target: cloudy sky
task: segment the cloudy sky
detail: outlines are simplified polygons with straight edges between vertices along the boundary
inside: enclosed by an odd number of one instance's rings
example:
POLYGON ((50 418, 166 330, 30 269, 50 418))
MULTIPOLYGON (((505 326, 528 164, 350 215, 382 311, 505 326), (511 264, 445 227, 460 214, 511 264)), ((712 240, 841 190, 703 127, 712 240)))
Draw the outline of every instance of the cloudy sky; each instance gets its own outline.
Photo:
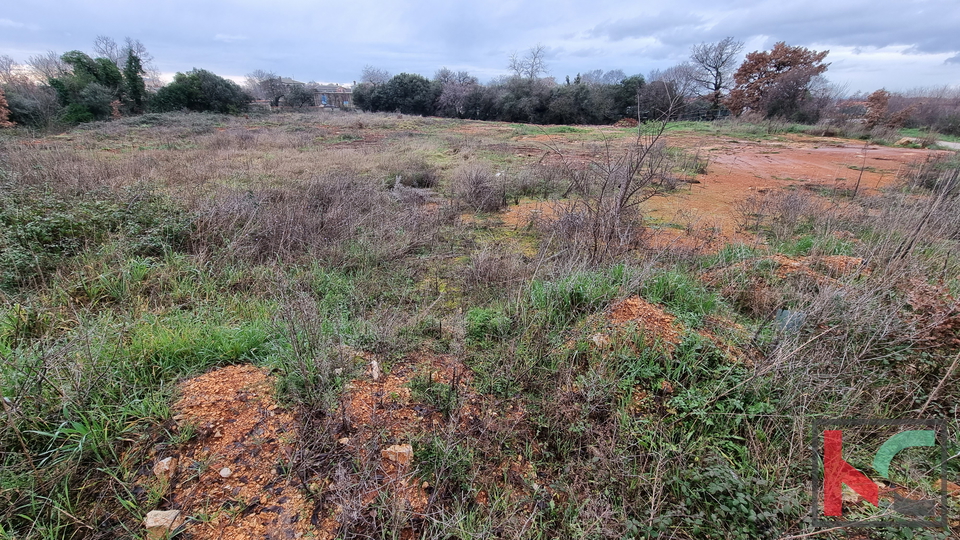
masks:
POLYGON ((853 91, 900 90, 943 85, 960 85, 960 0, 695 0, 677 1, 623 0, 591 2, 582 0, 319 0, 162 0, 151 2, 108 0, 23 0, 7 2, 0 14, 0 52, 23 63, 29 56, 51 50, 60 53, 75 49, 91 52, 94 37, 105 34, 120 42, 126 35, 141 40, 155 58, 156 67, 165 75, 200 67, 234 79, 260 68, 305 81, 349 83, 358 79, 365 64, 396 73, 407 71, 431 77, 440 66, 469 71, 484 81, 505 73, 509 55, 542 43, 547 49, 548 70, 556 79, 595 69, 620 69, 630 75, 665 68, 687 59, 691 45, 732 36, 746 43, 745 52, 770 48, 777 41, 830 52, 827 78, 853 91))

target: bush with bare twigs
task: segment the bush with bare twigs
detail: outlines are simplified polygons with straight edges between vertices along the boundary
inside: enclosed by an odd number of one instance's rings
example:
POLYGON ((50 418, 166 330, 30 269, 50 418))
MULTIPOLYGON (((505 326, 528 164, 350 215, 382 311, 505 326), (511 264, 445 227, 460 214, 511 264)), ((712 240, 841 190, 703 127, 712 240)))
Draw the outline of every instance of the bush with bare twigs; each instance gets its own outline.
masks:
POLYGON ((638 130, 637 138, 625 150, 615 151, 607 146, 600 159, 593 160, 584 167, 569 160, 558 147, 551 148, 559 158, 567 177, 566 200, 559 202, 555 230, 564 241, 573 255, 598 264, 638 246, 642 222, 641 204, 658 193, 670 189, 674 181, 670 172, 671 166, 662 137, 665 123, 661 123, 648 133, 638 130))
POLYGON ((498 210, 504 207, 506 203, 505 187, 499 174, 495 174, 485 165, 476 164, 463 167, 454 172, 451 187, 452 192, 458 200, 474 210, 480 212, 489 212, 498 210))
POLYGON ((279 189, 234 190, 222 189, 199 203, 193 249, 213 254, 220 253, 243 260, 262 262, 281 260, 293 260, 308 255, 321 258, 331 264, 369 264, 402 256, 427 242, 438 223, 436 210, 431 211, 422 205, 406 205, 392 197, 388 191, 368 181, 341 173, 316 178, 304 183, 279 189))

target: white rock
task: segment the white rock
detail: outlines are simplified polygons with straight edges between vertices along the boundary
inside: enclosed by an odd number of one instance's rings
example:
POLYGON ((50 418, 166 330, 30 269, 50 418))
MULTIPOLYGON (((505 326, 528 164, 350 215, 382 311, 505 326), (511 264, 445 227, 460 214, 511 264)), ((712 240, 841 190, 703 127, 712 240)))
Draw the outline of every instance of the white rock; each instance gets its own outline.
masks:
POLYGON ((181 510, 157 511, 150 512, 146 515, 144 523, 147 530, 147 535, 150 540, 160 540, 166 538, 169 532, 179 526, 184 521, 180 518, 181 510))
POLYGON ((231 468, 225 467, 219 471, 219 475, 224 478, 229 478, 232 474, 231 468))

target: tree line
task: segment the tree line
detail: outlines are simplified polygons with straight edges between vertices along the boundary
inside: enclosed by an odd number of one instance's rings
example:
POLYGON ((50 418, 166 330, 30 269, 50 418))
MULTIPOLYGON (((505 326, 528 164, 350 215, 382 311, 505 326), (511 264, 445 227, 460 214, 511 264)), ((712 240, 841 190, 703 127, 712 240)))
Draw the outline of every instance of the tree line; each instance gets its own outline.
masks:
POLYGON ((80 123, 148 112, 160 112, 178 110, 209 111, 232 113, 245 111, 252 98, 235 83, 202 69, 176 74, 173 81, 162 86, 151 56, 140 41, 129 38, 121 45, 109 37, 100 36, 95 40, 93 55, 77 50, 59 54, 52 52, 31 57, 25 66, 18 65, 10 56, 0 56, 0 122, 36 127, 47 127, 55 123, 80 123))
POLYGON ((432 80, 416 74, 402 73, 392 77, 382 70, 368 66, 354 92, 354 103, 363 110, 502 121, 559 124, 606 124, 625 118, 640 120, 690 118, 708 120, 749 111, 805 122, 816 122, 823 108, 816 91, 824 83, 817 78, 828 68, 823 61, 827 53, 777 43, 771 51, 759 51, 747 54, 745 62, 736 66, 744 43, 729 37, 714 43, 702 43, 692 47, 689 61, 652 73, 648 77, 638 74, 627 76, 620 70, 607 71, 595 70, 559 82, 547 75, 544 46, 536 46, 524 55, 511 55, 508 66, 512 74, 483 84, 467 72, 439 69, 432 80))
MULTIPOLYGON (((549 75, 545 47, 537 45, 525 53, 510 55, 507 65, 510 74, 483 83, 467 72, 440 68, 431 80, 419 74, 405 73, 394 75, 369 65, 362 70, 361 82, 353 87, 353 104, 363 110, 469 119, 546 124, 610 124, 620 120, 685 119, 710 120, 730 115, 782 119, 802 123, 861 121, 871 126, 900 127, 927 127, 949 134, 960 134, 960 90, 946 88, 899 94, 882 91, 841 99, 842 90, 825 80, 827 51, 816 51, 780 42, 768 51, 753 51, 741 59, 744 43, 729 37, 717 42, 693 45, 688 61, 652 73, 628 75, 621 70, 592 70, 559 81, 549 75)), ((273 107, 312 105, 314 84, 286 85, 276 73, 260 70, 250 73, 243 87, 202 68, 176 74, 172 83, 161 85, 152 57, 140 41, 128 38, 121 44, 101 35, 95 40, 92 54, 74 50, 61 55, 51 52, 31 57, 23 67, 7 56, 0 56, 0 128, 17 124, 44 128, 54 123, 76 123, 142 113, 181 110, 237 113, 246 111, 253 99, 267 100, 273 107)))

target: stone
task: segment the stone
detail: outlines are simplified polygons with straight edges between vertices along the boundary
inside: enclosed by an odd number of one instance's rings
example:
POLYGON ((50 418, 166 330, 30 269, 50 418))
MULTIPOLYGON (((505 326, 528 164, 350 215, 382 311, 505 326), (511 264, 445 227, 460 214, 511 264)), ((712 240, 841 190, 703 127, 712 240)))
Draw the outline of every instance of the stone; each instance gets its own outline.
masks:
POLYGON ((228 467, 224 467, 219 471, 219 475, 223 478, 228 478, 232 475, 232 471, 228 467))
POLYGON ((589 337, 595 346, 602 349, 608 347, 610 343, 609 337, 602 333, 598 333, 589 337))
POLYGON ((380 379, 381 373, 380 369, 379 364, 376 359, 371 362, 371 373, 373 381, 377 381, 380 379))
POLYGON ((148 540, 160 540, 168 537, 168 533, 180 526, 183 522, 180 510, 175 510, 161 511, 155 510, 148 513, 145 518, 144 523, 147 533, 148 540))
POLYGON ((154 465, 153 470, 154 475, 164 480, 169 481, 176 472, 178 463, 177 457, 168 457, 159 461, 154 465))
POLYGON ((381 454, 384 458, 394 462, 403 467, 409 466, 412 462, 413 458, 413 450, 411 444, 405 444, 401 445, 393 445, 382 451, 381 454))

